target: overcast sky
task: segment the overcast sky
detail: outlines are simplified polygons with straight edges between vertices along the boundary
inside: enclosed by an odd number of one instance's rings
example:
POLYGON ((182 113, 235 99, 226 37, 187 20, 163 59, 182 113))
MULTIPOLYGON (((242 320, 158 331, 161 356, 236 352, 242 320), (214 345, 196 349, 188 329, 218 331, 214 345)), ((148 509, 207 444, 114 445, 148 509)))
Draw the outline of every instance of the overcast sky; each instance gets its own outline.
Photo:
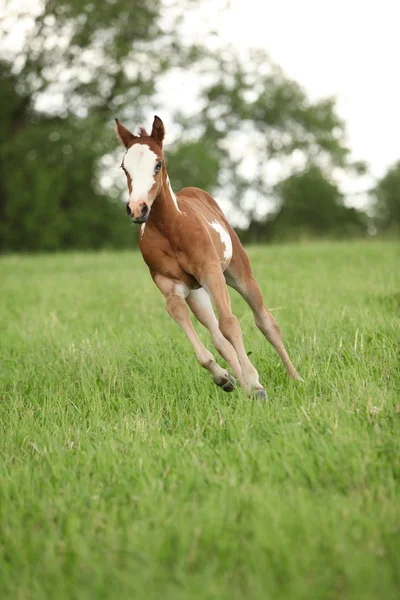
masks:
POLYGON ((400 0, 230 0, 228 9, 222 13, 220 23, 220 35, 239 46, 256 45, 266 48, 273 59, 283 67, 287 74, 302 84, 313 98, 334 94, 338 100, 338 111, 347 123, 350 145, 356 158, 368 160, 374 175, 382 175, 389 165, 400 157, 400 0))

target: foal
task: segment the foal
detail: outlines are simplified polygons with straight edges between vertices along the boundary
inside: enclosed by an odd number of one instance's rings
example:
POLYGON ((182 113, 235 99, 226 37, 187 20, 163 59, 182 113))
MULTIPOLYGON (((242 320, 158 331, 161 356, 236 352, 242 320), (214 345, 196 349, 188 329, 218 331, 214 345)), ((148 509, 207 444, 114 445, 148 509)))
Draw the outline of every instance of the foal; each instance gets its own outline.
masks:
POLYGON ((162 120, 155 116, 150 136, 142 127, 135 136, 116 119, 117 135, 126 148, 121 166, 126 175, 129 192, 127 211, 133 223, 140 223, 139 246, 154 282, 165 297, 167 311, 182 328, 193 346, 198 362, 211 373, 215 383, 227 392, 234 389, 235 380, 225 369, 221 368, 199 338, 190 320, 188 305, 197 319, 210 331, 213 343, 220 354, 230 365, 237 379, 246 392, 260 399, 266 399, 266 393, 259 380, 258 374, 246 354, 238 321, 232 312, 226 283, 238 291, 253 311, 256 325, 277 351, 292 379, 301 379, 289 358, 282 341, 278 324, 264 305, 260 290, 253 276, 248 258, 235 232, 230 226, 216 201, 205 191, 192 187, 183 188, 176 196, 171 187, 165 164, 162 146, 165 132, 162 120), (218 322, 214 313, 210 298, 217 308, 218 322))

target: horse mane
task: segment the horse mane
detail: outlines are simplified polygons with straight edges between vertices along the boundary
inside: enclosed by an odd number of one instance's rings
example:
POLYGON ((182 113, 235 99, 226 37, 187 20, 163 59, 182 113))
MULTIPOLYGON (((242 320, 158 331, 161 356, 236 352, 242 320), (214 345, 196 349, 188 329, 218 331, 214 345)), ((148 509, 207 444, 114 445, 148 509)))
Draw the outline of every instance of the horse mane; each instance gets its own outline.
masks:
POLYGON ((138 130, 138 136, 141 137, 149 137, 149 135, 145 128, 143 127, 139 127, 138 130))

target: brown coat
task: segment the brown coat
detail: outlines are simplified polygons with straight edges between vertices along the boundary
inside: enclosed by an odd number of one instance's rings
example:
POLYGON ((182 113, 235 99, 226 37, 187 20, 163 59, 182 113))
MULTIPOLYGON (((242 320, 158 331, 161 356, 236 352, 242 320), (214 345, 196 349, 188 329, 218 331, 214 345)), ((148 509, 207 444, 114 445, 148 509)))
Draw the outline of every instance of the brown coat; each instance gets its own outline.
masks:
POLYGON ((141 223, 139 234, 140 249, 154 281, 165 297, 167 311, 184 330, 194 348, 198 360, 203 367, 209 370, 216 384, 228 391, 234 390, 234 380, 225 369, 221 368, 199 339, 191 323, 187 305, 202 324, 210 330, 213 342, 220 354, 227 360, 240 384, 248 393, 260 399, 267 398, 264 389, 259 381, 258 373, 248 358, 243 343, 240 326, 232 312, 226 283, 238 291, 250 306, 254 314, 256 324, 277 351, 291 378, 300 379, 285 350, 277 323, 274 318, 264 306, 261 293, 252 273, 249 260, 235 232, 230 226, 218 204, 206 191, 192 187, 183 188, 176 196, 172 190, 166 169, 162 147, 164 136, 164 126, 159 118, 155 117, 151 134, 140 128, 138 136, 133 135, 117 119, 117 134, 127 150, 121 165, 125 172, 130 196, 126 209, 133 222, 141 223), (217 309, 218 321, 213 310, 210 298, 217 309))

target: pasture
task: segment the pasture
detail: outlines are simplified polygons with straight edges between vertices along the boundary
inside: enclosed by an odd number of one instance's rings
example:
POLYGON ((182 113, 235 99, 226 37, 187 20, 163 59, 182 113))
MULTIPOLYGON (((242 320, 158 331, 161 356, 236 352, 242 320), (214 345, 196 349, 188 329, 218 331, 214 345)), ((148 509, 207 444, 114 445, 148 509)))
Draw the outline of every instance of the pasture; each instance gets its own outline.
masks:
MULTIPOLYGON (((286 347, 305 384, 290 382, 274 350, 255 327, 250 309, 234 291, 230 295, 242 328, 246 347, 269 394, 265 404, 249 400, 240 390, 226 395, 197 364, 190 343, 165 311, 164 300, 154 285, 138 252, 11 256, 0 258, 0 449, 0 597, 5 600, 140 598, 171 599, 396 599, 400 594, 400 245, 381 242, 355 242, 248 248, 253 268, 268 307, 279 322, 286 347)), ((196 323, 196 329, 214 354, 207 332, 196 323)))

